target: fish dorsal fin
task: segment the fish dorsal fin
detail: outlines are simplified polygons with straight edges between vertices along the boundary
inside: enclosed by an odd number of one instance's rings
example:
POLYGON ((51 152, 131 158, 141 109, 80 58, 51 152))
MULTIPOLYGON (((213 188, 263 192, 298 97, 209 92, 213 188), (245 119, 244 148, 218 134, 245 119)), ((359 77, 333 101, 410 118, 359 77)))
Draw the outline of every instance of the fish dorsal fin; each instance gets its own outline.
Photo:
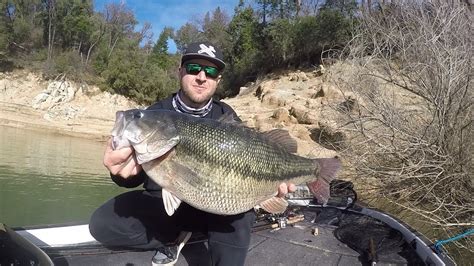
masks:
POLYGON ((281 146, 286 150, 291 153, 296 153, 297 151, 297 144, 296 140, 292 138, 287 130, 279 129, 274 129, 263 133, 266 138, 272 142, 276 143, 281 146))
POLYGON ((286 209, 288 205, 288 203, 285 199, 280 197, 275 196, 262 202, 258 205, 266 211, 270 213, 283 213, 286 209))
POLYGON ((226 123, 237 124, 241 124, 241 122, 237 120, 233 113, 229 112, 225 112, 218 120, 219 122, 226 123))
POLYGON ((162 196, 164 205, 166 212, 169 216, 172 216, 179 206, 181 204, 181 200, 165 189, 162 189, 162 196))

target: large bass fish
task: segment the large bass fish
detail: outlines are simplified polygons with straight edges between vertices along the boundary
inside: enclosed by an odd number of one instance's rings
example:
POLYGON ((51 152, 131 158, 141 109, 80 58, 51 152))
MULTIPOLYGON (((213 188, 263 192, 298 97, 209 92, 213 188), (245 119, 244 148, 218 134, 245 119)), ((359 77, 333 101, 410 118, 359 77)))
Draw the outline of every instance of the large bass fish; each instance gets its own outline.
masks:
POLYGON ((117 112, 115 125, 112 134, 114 147, 118 149, 127 146, 133 146, 137 160, 149 177, 162 187, 163 200, 167 213, 171 216, 183 201, 197 208, 207 212, 224 215, 238 214, 258 206, 271 213, 281 213, 286 209, 287 203, 285 199, 277 196, 278 185, 283 182, 291 182, 297 184, 311 181, 309 187, 319 201, 325 203, 329 197, 329 183, 334 177, 341 164, 338 158, 309 159, 296 155, 296 141, 292 139, 286 131, 278 129, 263 133, 241 125, 228 116, 218 121, 195 117, 168 110, 133 110, 117 112))

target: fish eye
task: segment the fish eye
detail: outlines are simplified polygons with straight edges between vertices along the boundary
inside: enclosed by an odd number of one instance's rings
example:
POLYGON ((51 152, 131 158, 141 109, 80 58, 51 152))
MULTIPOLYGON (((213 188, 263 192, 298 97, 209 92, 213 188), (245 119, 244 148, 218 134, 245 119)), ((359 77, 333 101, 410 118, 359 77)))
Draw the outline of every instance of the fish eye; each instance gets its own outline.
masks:
POLYGON ((143 117, 143 113, 141 111, 137 111, 133 113, 133 118, 135 119, 139 119, 143 117))

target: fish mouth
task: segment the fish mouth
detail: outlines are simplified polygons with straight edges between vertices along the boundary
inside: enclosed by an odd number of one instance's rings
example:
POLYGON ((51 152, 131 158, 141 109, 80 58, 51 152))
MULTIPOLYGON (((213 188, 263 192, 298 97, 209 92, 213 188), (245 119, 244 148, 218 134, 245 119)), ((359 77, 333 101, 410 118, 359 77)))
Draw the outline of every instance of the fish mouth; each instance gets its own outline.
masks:
POLYGON ((127 124, 124 111, 120 111, 116 112, 116 118, 114 126, 111 132, 112 138, 112 148, 115 150, 120 149, 124 147, 131 146, 130 142, 129 141, 124 135, 125 129, 127 125, 127 124))
POLYGON ((114 126, 111 132, 111 135, 115 137, 116 136, 122 136, 126 126, 125 112, 123 111, 120 111, 116 112, 116 117, 114 126))
POLYGON ((135 120, 143 117, 143 113, 138 109, 136 110, 120 111, 116 112, 116 118, 114 126, 111 132, 113 138, 112 142, 112 146, 114 149, 118 149, 142 142, 147 139, 148 135, 142 135, 140 130, 136 127, 135 130, 126 130, 135 124, 135 120))
POLYGON ((112 141, 112 149, 115 150, 120 149, 122 148, 131 146, 130 141, 129 143, 128 139, 117 136, 113 136, 112 141))

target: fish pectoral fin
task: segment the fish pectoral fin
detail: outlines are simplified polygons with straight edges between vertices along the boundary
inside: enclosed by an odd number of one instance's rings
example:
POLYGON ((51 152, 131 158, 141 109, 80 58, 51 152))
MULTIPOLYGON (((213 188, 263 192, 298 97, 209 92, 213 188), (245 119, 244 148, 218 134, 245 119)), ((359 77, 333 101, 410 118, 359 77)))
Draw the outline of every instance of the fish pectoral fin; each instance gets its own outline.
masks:
POLYGON ((266 211, 270 213, 283 213, 286 209, 288 205, 288 203, 285 199, 280 197, 275 196, 262 202, 258 205, 266 211))
POLYGON ((164 205, 166 212, 169 216, 172 216, 177 209, 181 203, 181 200, 175 196, 170 192, 165 189, 162 189, 162 196, 164 205))

